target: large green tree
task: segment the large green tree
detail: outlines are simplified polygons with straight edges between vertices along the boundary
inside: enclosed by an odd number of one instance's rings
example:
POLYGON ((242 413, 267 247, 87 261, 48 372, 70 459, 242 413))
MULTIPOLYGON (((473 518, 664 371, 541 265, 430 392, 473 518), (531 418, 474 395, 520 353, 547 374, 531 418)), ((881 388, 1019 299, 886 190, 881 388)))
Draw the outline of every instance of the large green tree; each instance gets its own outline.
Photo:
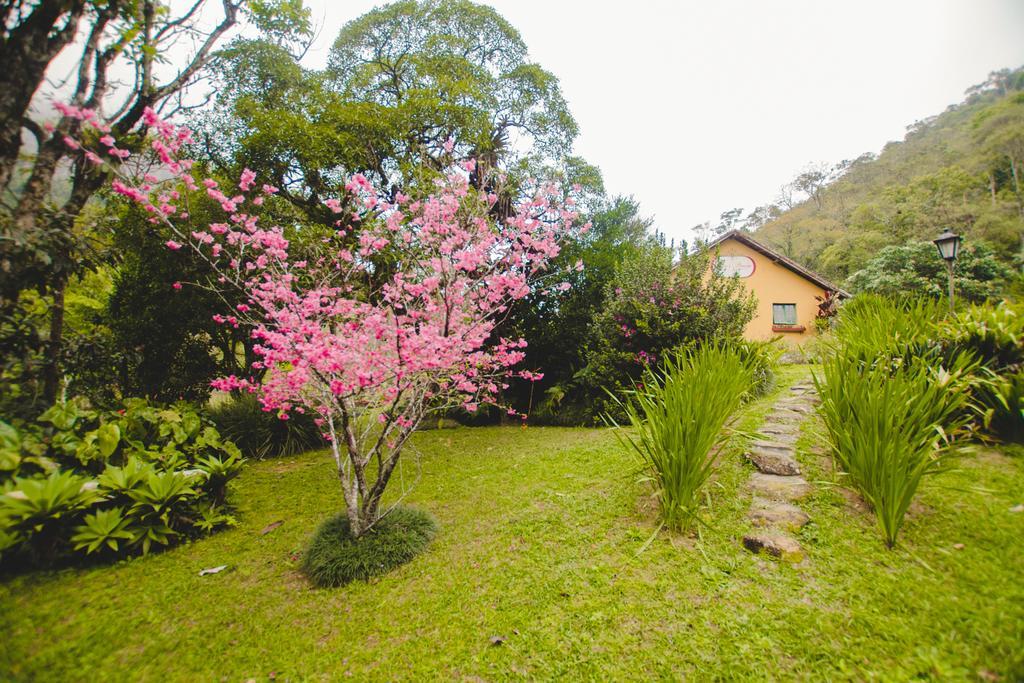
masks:
POLYGON ((207 151, 225 167, 247 165, 273 181, 297 210, 299 219, 326 223, 337 218, 321 204, 351 173, 362 173, 379 185, 397 192, 430 182, 451 160, 475 159, 474 185, 498 191, 506 202, 517 191, 516 183, 544 165, 562 166, 569 156, 577 128, 554 76, 530 60, 521 35, 492 8, 463 0, 432 0, 424 2, 402 1, 372 11, 346 24, 334 42, 326 70, 306 71, 286 48, 263 41, 238 42, 221 60, 222 85, 216 109, 200 123, 207 151))

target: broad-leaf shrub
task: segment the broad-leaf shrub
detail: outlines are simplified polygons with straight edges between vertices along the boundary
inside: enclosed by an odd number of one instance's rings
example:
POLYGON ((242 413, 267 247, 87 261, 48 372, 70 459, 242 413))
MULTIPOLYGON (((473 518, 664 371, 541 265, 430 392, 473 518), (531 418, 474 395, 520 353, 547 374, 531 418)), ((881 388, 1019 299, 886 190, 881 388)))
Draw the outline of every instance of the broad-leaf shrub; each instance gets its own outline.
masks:
POLYGON ((239 474, 243 461, 238 449, 193 409, 182 403, 173 407, 156 407, 140 399, 132 399, 121 410, 111 413, 92 410, 83 400, 71 400, 52 406, 36 422, 14 425, 0 421, 0 560, 19 556, 29 561, 47 563, 68 555, 124 555, 174 543, 234 523, 223 507, 228 482, 239 474))
POLYGON ((707 344, 668 355, 660 369, 648 368, 639 384, 621 400, 631 430, 616 429, 616 434, 622 443, 639 457, 646 473, 645 479, 653 483, 657 491, 662 521, 670 528, 682 530, 690 527, 695 520, 700 500, 699 494, 711 474, 714 463, 730 436, 725 429, 730 417, 740 405, 751 383, 750 368, 739 351, 731 346, 707 344))
POLYGON ((938 331, 947 349, 971 352, 982 362, 983 380, 976 383, 975 394, 983 410, 984 424, 994 435, 1009 441, 1024 442, 1024 307, 1005 301, 997 305, 974 305, 954 319, 945 322, 938 331))

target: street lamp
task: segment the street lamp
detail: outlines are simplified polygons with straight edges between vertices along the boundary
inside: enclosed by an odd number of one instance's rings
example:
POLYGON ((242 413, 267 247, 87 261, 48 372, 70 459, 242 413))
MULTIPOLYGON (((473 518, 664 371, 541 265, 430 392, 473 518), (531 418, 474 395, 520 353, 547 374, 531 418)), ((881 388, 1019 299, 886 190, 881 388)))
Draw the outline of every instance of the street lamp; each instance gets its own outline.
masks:
POLYGON ((945 260, 948 268, 948 285, 950 312, 954 314, 954 263, 957 257, 961 239, 962 238, 958 235, 948 230, 933 241, 936 246, 941 258, 945 260))

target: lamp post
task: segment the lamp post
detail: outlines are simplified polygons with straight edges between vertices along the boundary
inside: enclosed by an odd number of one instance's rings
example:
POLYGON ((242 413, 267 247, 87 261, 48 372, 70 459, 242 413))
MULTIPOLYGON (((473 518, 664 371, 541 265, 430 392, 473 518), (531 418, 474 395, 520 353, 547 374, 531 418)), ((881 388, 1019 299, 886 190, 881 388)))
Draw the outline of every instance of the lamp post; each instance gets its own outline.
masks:
POLYGON ((954 314, 954 263, 957 257, 961 239, 959 235, 947 230, 933 241, 937 248, 941 258, 946 261, 948 272, 948 290, 950 310, 951 314, 954 314))

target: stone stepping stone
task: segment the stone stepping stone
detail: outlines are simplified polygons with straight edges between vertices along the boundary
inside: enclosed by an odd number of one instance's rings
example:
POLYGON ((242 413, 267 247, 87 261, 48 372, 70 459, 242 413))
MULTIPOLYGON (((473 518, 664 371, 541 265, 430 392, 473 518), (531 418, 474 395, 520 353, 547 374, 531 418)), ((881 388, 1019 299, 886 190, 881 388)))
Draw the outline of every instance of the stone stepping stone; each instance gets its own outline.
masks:
POLYGON ((748 550, 756 554, 766 554, 786 562, 798 563, 803 560, 804 554, 801 546, 796 540, 784 534, 777 532, 768 531, 755 533, 744 536, 743 543, 748 550))
POLYGON ((814 408, 808 403, 803 401, 799 402, 791 400, 777 402, 773 407, 776 410, 786 410, 796 412, 804 415, 808 415, 814 412, 814 408))
POLYGON ((788 422, 782 423, 766 424, 761 426, 758 431, 761 434, 779 440, 788 440, 795 441, 801 434, 799 425, 788 422))
POLYGON ((799 465, 790 455, 783 451, 766 449, 754 449, 747 453, 747 457, 761 473, 784 476, 795 476, 801 473, 799 465))
POLYGON ((794 451, 792 440, 782 438, 777 440, 760 439, 752 441, 750 444, 751 449, 779 452, 790 456, 794 451))
POLYGON ((774 408, 772 412, 767 415, 765 419, 765 423, 778 422, 798 422, 803 420, 806 416, 804 414, 782 408, 774 408))
POLYGON ((810 521, 809 515, 801 509, 791 504, 756 499, 748 516, 755 527, 772 527, 784 529, 790 531, 797 531, 810 521))
POLYGON ((756 472, 751 478, 749 484, 756 494, 764 498, 779 501, 796 501, 807 497, 811 492, 811 486, 806 480, 798 476, 785 476, 756 472))

